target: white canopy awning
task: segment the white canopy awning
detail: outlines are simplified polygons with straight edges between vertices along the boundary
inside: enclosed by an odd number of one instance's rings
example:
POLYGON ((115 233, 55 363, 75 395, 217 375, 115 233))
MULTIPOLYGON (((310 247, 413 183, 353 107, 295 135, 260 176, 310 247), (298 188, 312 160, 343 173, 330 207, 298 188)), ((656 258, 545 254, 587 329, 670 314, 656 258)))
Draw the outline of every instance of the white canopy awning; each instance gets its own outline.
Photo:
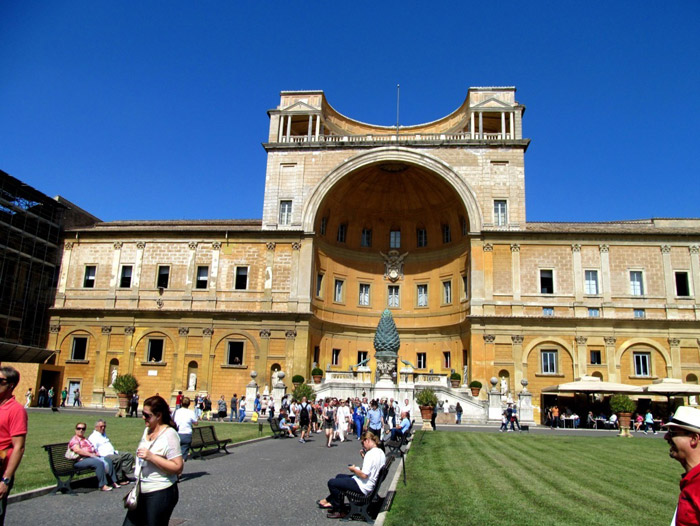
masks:
POLYGON ((542 393, 615 393, 640 394, 644 391, 641 386, 637 386, 626 384, 602 381, 600 378, 591 376, 583 376, 575 381, 547 387, 542 389, 542 393))
POLYGON ((700 385, 683 383, 681 379, 668 378, 664 378, 655 381, 649 385, 643 386, 644 392, 650 394, 654 394, 670 396, 679 396, 700 395, 700 385))

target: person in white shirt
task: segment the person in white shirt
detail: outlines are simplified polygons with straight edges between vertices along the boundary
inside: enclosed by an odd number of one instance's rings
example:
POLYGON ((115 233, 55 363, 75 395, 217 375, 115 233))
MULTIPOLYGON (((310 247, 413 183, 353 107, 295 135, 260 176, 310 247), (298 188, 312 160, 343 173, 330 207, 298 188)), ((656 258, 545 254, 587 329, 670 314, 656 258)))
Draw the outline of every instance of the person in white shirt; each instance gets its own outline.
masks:
POLYGON ((375 434, 367 431, 363 433, 361 440, 363 447, 362 451, 363 461, 362 468, 352 465, 347 467, 352 474, 340 474, 328 481, 329 496, 316 502, 320 508, 329 510, 327 518, 344 518, 343 505, 344 501, 343 490, 349 490, 369 495, 375 487, 379 473, 386 462, 386 457, 384 451, 378 447, 379 439, 375 434))
POLYGON ((410 403, 408 398, 406 398, 400 408, 400 410, 397 414, 397 416, 403 413, 407 413, 409 419, 410 419, 411 409, 411 403, 410 403))
POLYGON ((350 418, 350 411, 347 405, 346 400, 341 400, 340 405, 337 411, 336 416, 338 434, 340 442, 344 442, 348 433, 349 424, 350 418))
POLYGON ((191 402, 188 397, 184 397, 180 408, 176 409, 173 414, 173 418, 178 428, 178 434, 180 438, 181 453, 184 462, 188 459, 188 454, 192 441, 192 426, 196 426, 198 422, 198 418, 193 411, 189 409, 191 402))
POLYGON ((113 463, 115 477, 118 484, 123 485, 129 484, 130 481, 126 474, 133 472, 135 458, 131 453, 125 452, 118 452, 113 446, 110 440, 106 435, 106 422, 101 419, 96 422, 94 430, 87 440, 93 445, 97 452, 98 456, 103 458, 113 463))

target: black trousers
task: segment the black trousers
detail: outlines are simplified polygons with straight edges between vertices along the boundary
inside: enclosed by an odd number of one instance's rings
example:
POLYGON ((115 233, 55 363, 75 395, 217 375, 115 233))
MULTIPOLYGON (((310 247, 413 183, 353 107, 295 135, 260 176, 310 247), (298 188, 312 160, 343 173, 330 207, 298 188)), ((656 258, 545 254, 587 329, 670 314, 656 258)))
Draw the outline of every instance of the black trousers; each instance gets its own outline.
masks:
POLYGON ((169 521, 173 511, 179 499, 179 493, 177 484, 174 484, 169 487, 155 492, 147 493, 140 493, 138 501, 138 506, 136 510, 128 512, 125 518, 122 526, 168 526, 169 521))

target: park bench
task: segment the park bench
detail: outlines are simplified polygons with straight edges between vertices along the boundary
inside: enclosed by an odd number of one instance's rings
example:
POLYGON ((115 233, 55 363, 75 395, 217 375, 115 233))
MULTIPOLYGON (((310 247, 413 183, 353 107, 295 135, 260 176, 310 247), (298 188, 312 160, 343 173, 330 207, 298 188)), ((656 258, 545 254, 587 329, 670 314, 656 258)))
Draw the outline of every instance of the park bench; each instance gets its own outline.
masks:
POLYGON ((203 455, 202 454, 205 447, 216 446, 218 452, 222 450, 227 454, 229 453, 226 448, 231 441, 231 439, 224 439, 222 440, 217 438, 214 426, 193 426, 192 442, 190 447, 192 452, 192 458, 199 457, 203 459, 203 455))
POLYGON ((277 418, 269 419, 270 426, 273 434, 273 438, 284 438, 288 437, 288 433, 284 430, 280 428, 279 424, 279 420, 277 418))
POLYGON ((404 453, 402 448, 408 444, 412 437, 413 432, 413 428, 415 420, 413 420, 409 428, 406 433, 402 435, 399 439, 392 441, 385 441, 385 448, 388 450, 386 454, 391 457, 401 456, 403 457, 404 453))
POLYGON ((387 475, 394 460, 394 457, 389 456, 379 473, 374 487, 370 494, 365 495, 361 492, 357 492, 350 490, 344 490, 343 493, 348 500, 350 507, 349 511, 346 516, 340 520, 347 521, 354 517, 360 517, 370 524, 374 524, 374 521, 369 514, 369 507, 378 500, 378 494, 382 484, 387 475))
POLYGON ((51 470, 57 481, 57 486, 52 492, 53 495, 59 491, 71 494, 75 494, 71 487, 71 482, 74 476, 96 471, 93 467, 79 468, 74 467, 76 460, 70 460, 64 457, 68 447, 68 441, 63 443, 47 444, 42 447, 47 451, 51 470), (62 478, 68 477, 62 481, 62 478))

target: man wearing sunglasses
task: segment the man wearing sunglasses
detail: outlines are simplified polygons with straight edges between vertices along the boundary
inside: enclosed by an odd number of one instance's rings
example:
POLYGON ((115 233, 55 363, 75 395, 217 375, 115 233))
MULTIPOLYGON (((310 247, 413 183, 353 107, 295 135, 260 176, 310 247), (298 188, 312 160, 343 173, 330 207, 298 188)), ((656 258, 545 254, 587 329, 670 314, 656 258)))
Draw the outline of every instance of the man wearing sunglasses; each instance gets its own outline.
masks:
POLYGON ((677 507, 671 525, 673 526, 700 525, 700 410, 690 407, 682 406, 677 409, 671 421, 664 426, 668 430, 664 436, 670 447, 669 453, 670 457, 678 461, 685 471, 680 483, 680 494, 677 507))
POLYGON ((2 466, 0 482, 0 526, 4 524, 7 500, 14 481, 14 476, 23 457, 27 430, 27 413, 23 406, 14 399, 13 392, 20 379, 20 373, 15 369, 8 366, 0 367, 0 466, 2 466))

